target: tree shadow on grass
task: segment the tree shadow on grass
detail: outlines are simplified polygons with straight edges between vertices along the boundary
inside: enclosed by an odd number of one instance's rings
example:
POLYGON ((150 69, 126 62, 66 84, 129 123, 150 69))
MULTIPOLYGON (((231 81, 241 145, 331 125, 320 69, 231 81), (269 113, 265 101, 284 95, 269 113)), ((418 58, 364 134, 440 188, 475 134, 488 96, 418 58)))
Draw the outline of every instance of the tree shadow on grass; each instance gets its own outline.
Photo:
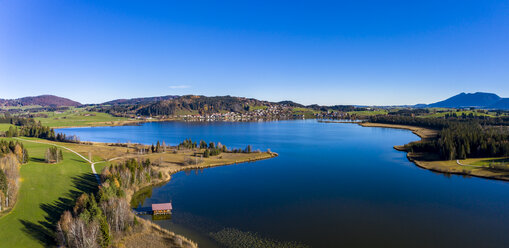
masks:
POLYGON ((45 159, 40 158, 31 157, 28 159, 32 162, 43 163, 45 163, 45 159))
POLYGON ((81 159, 71 158, 72 161, 83 163, 84 162, 83 159, 81 159))
POLYGON ((55 233, 56 225, 64 211, 70 210, 74 207, 76 199, 83 193, 92 193, 96 194, 98 190, 98 185, 94 174, 90 173, 86 173, 78 176, 72 177, 71 181, 73 185, 73 189, 66 193, 65 197, 61 197, 57 200, 49 204, 40 204, 40 208, 44 211, 46 216, 43 221, 34 222, 26 220, 20 220, 20 221, 24 227, 22 231, 31 236, 45 246, 56 246, 55 237, 55 233))

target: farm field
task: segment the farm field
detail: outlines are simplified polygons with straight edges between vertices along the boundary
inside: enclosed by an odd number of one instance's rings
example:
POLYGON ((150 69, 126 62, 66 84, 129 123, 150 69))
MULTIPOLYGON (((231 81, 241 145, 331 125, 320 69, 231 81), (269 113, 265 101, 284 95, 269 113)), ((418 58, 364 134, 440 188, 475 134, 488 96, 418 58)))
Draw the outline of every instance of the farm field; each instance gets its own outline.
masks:
POLYGON ((119 117, 115 117, 111 115, 106 113, 96 112, 87 111, 86 109, 73 108, 64 112, 41 112, 37 114, 42 115, 47 115, 47 117, 37 117, 33 118, 37 121, 40 121, 42 125, 53 127, 61 127, 94 126, 101 126, 113 124, 116 122, 121 122, 130 120, 127 118, 119 117))

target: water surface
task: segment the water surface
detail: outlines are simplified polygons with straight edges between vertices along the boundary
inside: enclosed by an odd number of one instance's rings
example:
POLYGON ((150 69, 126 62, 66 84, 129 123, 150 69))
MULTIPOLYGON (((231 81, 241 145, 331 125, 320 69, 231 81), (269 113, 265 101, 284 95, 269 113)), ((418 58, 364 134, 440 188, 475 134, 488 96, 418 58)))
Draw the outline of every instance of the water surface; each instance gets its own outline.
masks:
POLYGON ((313 120, 294 121, 238 123, 219 122, 211 123, 187 123, 183 122, 149 123, 138 126, 80 128, 58 130, 67 134, 76 134, 83 140, 106 142, 137 142, 151 144, 159 140, 174 145, 186 138, 209 141, 219 141, 229 147, 243 148, 250 143, 254 149, 270 149, 281 156, 273 159, 175 174, 170 182, 147 193, 150 197, 144 200, 143 205, 172 201, 174 208, 172 219, 155 222, 191 237, 200 242, 201 247, 213 247, 214 243, 207 238, 208 233, 230 228, 256 233, 264 237, 282 241, 294 241, 315 247, 509 247, 509 185, 503 182, 457 176, 447 176, 420 169, 407 160, 405 153, 394 150, 392 146, 403 144, 420 139, 408 130, 362 127, 355 124, 321 123, 313 120))

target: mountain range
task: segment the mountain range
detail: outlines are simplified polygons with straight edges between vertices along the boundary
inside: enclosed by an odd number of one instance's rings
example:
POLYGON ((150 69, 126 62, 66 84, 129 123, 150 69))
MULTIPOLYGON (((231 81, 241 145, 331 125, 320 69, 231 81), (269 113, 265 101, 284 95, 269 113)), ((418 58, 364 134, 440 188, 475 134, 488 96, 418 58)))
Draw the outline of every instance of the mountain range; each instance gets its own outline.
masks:
POLYGON ((472 108, 495 109, 509 109, 509 98, 502 98, 497 95, 492 93, 477 92, 475 93, 461 93, 445 100, 430 104, 424 106, 427 107, 431 107, 454 108, 472 108))
MULTIPOLYGON (((157 109, 164 109, 164 112, 172 112, 177 111, 182 108, 188 108, 192 109, 196 107, 195 105, 208 105, 211 110, 241 110, 243 106, 250 105, 255 106, 268 104, 270 102, 246 98, 225 96, 221 97, 187 96, 168 95, 164 96, 125 99, 118 99, 102 103, 101 105, 144 105, 144 109, 140 111, 151 112, 157 109)), ((473 108, 494 109, 509 110, 509 98, 503 98, 493 93, 477 92, 475 93, 462 93, 441 101, 435 103, 414 105, 409 107, 421 108, 430 107, 453 108, 473 108)), ((46 107, 81 106, 81 103, 65 98, 52 95, 41 95, 14 99, 0 99, 0 107, 6 107, 27 106, 36 105, 46 107)), ((307 107, 291 101, 282 101, 274 104, 283 105, 293 107, 307 107)), ((308 106, 314 108, 321 106, 315 105, 308 106)))

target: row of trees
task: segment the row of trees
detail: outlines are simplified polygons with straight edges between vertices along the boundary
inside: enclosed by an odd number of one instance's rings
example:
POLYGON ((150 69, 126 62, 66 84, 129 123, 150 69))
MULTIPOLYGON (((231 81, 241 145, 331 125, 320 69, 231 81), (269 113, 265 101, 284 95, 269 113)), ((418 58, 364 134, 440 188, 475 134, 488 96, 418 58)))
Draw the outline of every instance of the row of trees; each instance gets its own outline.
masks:
POLYGON ((19 128, 12 126, 9 127, 8 131, 5 132, 6 137, 16 137, 20 136, 40 138, 50 140, 62 142, 68 142, 79 143, 79 138, 74 135, 69 136, 59 133, 55 135, 55 130, 47 126, 43 126, 40 122, 36 124, 24 125, 19 128))
POLYGON ((20 126, 35 124, 35 120, 31 118, 25 118, 16 116, 12 116, 8 114, 7 114, 3 116, 0 116, 0 123, 8 123, 13 125, 20 126))
POLYGON ((396 114, 392 113, 389 115, 378 115, 372 116, 367 120, 370 122, 379 123, 394 124, 409 125, 422 127, 435 129, 440 130, 447 127, 452 124, 459 123, 475 123, 479 124, 483 126, 509 126, 509 117, 500 117, 480 116, 461 114, 463 115, 457 115, 454 113, 446 117, 441 118, 437 117, 418 117, 408 116, 404 114, 396 114))
POLYGON ((483 127, 480 124, 456 124, 442 130, 439 135, 439 139, 435 140, 438 152, 439 152, 442 158, 451 160, 452 159, 464 159, 468 157, 494 157, 509 156, 509 133, 507 128, 483 127))
POLYGON ((131 159, 121 163, 104 168, 101 174, 101 179, 102 183, 97 195, 89 194, 83 194, 77 201, 73 211, 65 211, 57 225, 57 238, 59 245, 64 247, 81 248, 89 247, 93 248, 104 247, 109 247, 114 239, 121 237, 132 230, 138 223, 126 199, 125 191, 136 185, 144 184, 150 182, 155 173, 151 168, 151 164, 150 160, 139 160, 131 159))
POLYGON ((419 152, 430 152, 439 154, 442 159, 450 160, 455 159, 463 159, 471 157, 494 157, 509 156, 509 128, 505 126, 498 126, 488 125, 485 123, 504 123, 504 120, 498 120, 484 119, 481 121, 475 118, 469 119, 467 114, 467 119, 463 118, 426 118, 402 116, 376 116, 369 118, 372 122, 418 126, 428 128, 438 129, 439 131, 437 138, 420 142, 413 142, 406 146, 412 151, 419 152))
POLYGON ((92 194, 82 194, 77 200, 76 204, 72 212, 70 211, 65 211, 61 217, 57 224, 57 241, 59 245, 67 247, 84 248, 88 247, 93 248, 104 247, 108 247, 111 242, 110 228, 107 222, 107 218, 102 208, 98 204, 94 195, 92 194))
POLYGON ((151 163, 149 159, 139 161, 135 159, 130 159, 122 163, 121 163, 104 168, 101 174, 101 178, 105 181, 109 181, 116 185, 118 184, 120 188, 124 188, 128 189, 135 185, 140 185, 148 183, 152 181, 153 177, 157 177, 159 176, 156 172, 151 169, 151 163))
POLYGON ((380 123, 390 124, 403 125, 408 125, 421 127, 435 129, 440 130, 444 128, 449 126, 449 124, 453 121, 440 118, 431 118, 413 117, 409 116, 389 115, 377 115, 369 117, 369 122, 380 123))
POLYGON ((28 153, 26 148, 24 148, 23 143, 17 142, 1 140, 0 143, 0 211, 7 207, 12 207, 16 200, 19 181, 19 166, 20 164, 28 162, 28 153))
POLYGON ((16 141, 17 142, 12 141, 0 140, 0 157, 2 157, 6 155, 11 153, 15 155, 18 161, 22 164, 27 163, 29 157, 28 150, 24 147, 23 143, 16 141))

